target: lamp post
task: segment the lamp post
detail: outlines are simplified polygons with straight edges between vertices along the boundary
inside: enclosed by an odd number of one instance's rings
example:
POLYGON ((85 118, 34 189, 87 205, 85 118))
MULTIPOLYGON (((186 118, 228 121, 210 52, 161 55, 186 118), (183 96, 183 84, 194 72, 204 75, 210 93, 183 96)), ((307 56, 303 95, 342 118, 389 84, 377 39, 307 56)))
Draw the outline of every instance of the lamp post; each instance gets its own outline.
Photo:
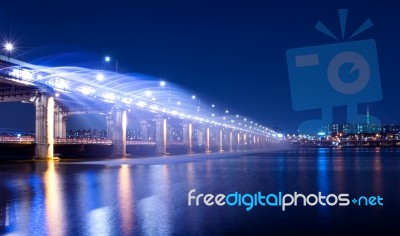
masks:
POLYGON ((161 88, 162 87, 166 87, 168 84, 168 104, 170 101, 170 91, 171 87, 170 89, 170 83, 168 83, 164 80, 161 80, 159 84, 161 88))
MULTIPOLYGON (((112 59, 111 58, 110 56, 105 56, 104 61, 108 63, 110 63, 112 59)), ((117 59, 113 59, 115 60, 115 70, 117 74, 118 72, 118 60, 117 59)))

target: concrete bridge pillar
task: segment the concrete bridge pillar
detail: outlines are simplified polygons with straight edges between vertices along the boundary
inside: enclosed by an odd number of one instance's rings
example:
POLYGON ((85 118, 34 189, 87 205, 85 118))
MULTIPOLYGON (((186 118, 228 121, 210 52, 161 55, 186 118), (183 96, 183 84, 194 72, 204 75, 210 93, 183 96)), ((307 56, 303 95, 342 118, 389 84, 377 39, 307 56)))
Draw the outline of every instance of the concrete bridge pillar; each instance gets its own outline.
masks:
POLYGON ((260 136, 257 136, 256 139, 256 149, 260 149, 260 136))
POLYGON ((237 135, 236 139, 237 143, 237 150, 239 151, 241 149, 240 145, 241 147, 241 143, 240 132, 238 132, 237 135))
POLYGON ((243 133, 243 149, 246 150, 247 150, 247 134, 245 133, 243 133))
POLYGON ((114 138, 113 137, 114 124, 113 119, 113 115, 114 114, 110 113, 106 116, 107 132, 107 137, 110 139, 114 138))
POLYGON ((65 138, 66 136, 66 115, 65 113, 60 106, 56 106, 55 108, 54 119, 54 136, 56 139, 59 138, 65 138))
POLYGON ((206 153, 210 153, 210 127, 208 127, 206 128, 205 143, 205 151, 206 153))
POLYGON ((188 153, 192 153, 192 123, 190 122, 184 122, 182 126, 183 128, 183 142, 187 145, 188 149, 188 153))
POLYGON ((126 110, 125 110, 121 108, 115 108, 112 113, 112 117, 113 125, 112 133, 113 155, 116 156, 125 156, 126 154, 126 141, 127 119, 127 115, 126 110))
POLYGON ((254 150, 257 149, 256 136, 257 135, 253 135, 253 143, 252 147, 254 150))
POLYGON ((216 136, 217 136, 216 138, 218 149, 219 152, 223 152, 223 128, 221 127, 219 127, 218 132, 216 136))
POLYGON ((36 132, 35 133, 36 137, 35 142, 36 142, 35 147, 35 159, 53 159, 54 149, 54 98, 45 94, 40 94, 36 97, 35 104, 35 114, 36 112, 35 128, 36 132))
POLYGON ((262 139, 262 148, 265 148, 268 140, 268 138, 264 137, 262 139))
POLYGON ((161 114, 157 114, 156 117, 156 152, 160 154, 167 154, 166 148, 167 146, 167 119, 161 114))
POLYGON ((233 132, 230 128, 229 131, 226 135, 226 142, 228 147, 228 151, 230 152, 233 151, 233 132))
POLYGON ((140 121, 141 133, 143 142, 144 141, 148 141, 149 139, 149 125, 147 121, 145 120, 141 120, 143 121, 140 121))
POLYGON ((61 133, 60 139, 61 138, 66 138, 67 128, 67 117, 65 114, 62 118, 61 133))

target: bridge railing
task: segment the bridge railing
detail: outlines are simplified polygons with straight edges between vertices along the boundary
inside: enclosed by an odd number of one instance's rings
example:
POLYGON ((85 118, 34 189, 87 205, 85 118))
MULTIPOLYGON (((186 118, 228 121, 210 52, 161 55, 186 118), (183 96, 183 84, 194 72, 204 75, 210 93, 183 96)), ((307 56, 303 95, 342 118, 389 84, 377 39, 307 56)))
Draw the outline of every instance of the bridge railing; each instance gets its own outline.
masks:
POLYGON ((109 139, 91 138, 55 138, 54 141, 55 144, 108 144, 108 145, 112 144, 112 141, 109 139))
POLYGON ((30 143, 34 142, 34 138, 30 136, 23 136, 19 137, 15 136, 0 136, 0 143, 30 143))
POLYGON ((145 140, 127 140, 127 145, 155 145, 156 143, 155 141, 147 140, 149 141, 145 140))

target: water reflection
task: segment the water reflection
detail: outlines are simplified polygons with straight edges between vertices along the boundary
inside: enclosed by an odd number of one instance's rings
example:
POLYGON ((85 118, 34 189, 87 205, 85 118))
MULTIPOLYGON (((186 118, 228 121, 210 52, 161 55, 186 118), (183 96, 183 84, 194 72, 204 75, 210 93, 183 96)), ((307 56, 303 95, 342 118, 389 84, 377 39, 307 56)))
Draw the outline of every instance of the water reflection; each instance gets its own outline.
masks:
POLYGON ((46 213, 46 217, 47 233, 50 235, 64 235, 64 231, 66 220, 64 214, 63 193, 59 176, 55 169, 56 162, 51 161, 47 161, 47 169, 44 173, 43 177, 45 184, 45 197, 46 213))
POLYGON ((135 224, 133 220, 133 203, 134 197, 133 195, 134 191, 132 182, 131 171, 128 165, 121 165, 119 173, 119 190, 118 194, 119 194, 120 209, 119 209, 121 216, 121 223, 122 231, 123 235, 132 235, 133 231, 133 225, 135 224))
POLYGON ((382 190, 383 192, 382 185, 383 180, 382 173, 383 170, 382 163, 381 148, 376 148, 375 151, 373 159, 373 184, 374 188, 373 189, 373 193, 377 195, 382 195, 382 190))
POLYGON ((172 233, 171 222, 170 214, 172 213, 171 205, 171 201, 174 201, 168 193, 169 183, 169 173, 168 168, 158 165, 148 167, 149 175, 149 179, 145 182, 150 188, 150 196, 140 200, 138 204, 138 212, 141 217, 139 218, 141 219, 139 224, 141 228, 141 232, 147 235, 168 235, 172 233))
MULTIPOLYGON (((195 187, 198 193, 216 193, 247 192, 252 193, 256 191, 290 193, 295 191, 306 194, 320 192, 324 194, 348 192, 352 194, 384 195, 386 204, 397 204, 398 190, 392 186, 399 186, 400 161, 393 156, 398 153, 371 149, 366 151, 357 149, 347 150, 316 149, 275 153, 256 156, 243 156, 232 158, 198 159, 192 158, 187 162, 168 163, 161 165, 155 161, 144 164, 122 164, 118 162, 98 165, 77 163, 73 164, 41 161, 23 164, 12 164, 0 167, 0 234, 29 235, 159 235, 192 234, 220 234, 225 232, 242 233, 249 229, 285 229, 284 224, 309 221, 320 227, 331 227, 333 221, 352 222, 357 212, 352 208, 336 207, 308 207, 288 208, 287 212, 282 213, 278 208, 256 207, 249 213, 242 207, 187 207, 187 192, 195 187), (385 162, 385 155, 392 157, 385 162)), ((366 220, 374 218, 371 213, 380 211, 359 208, 366 220)), ((384 218, 383 212, 379 217, 384 218)))

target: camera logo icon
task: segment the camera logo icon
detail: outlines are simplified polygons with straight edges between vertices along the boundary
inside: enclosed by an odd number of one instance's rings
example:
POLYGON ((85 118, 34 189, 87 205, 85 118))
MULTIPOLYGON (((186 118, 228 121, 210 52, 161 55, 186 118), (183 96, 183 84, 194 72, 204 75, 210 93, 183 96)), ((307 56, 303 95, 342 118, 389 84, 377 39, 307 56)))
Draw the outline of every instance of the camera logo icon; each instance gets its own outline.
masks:
MULTIPOLYGON (((382 91, 381 86, 378 60, 375 40, 371 39, 345 42, 292 49, 288 49, 286 54, 292 102, 292 106, 295 111, 300 111, 314 109, 322 109, 321 120, 311 120, 303 122, 298 129, 302 132, 310 132, 315 133, 324 125, 332 123, 332 109, 336 106, 347 106, 347 123, 362 123, 363 119, 358 113, 357 108, 358 104, 378 101, 382 99, 382 91)), ((342 32, 342 37, 344 38, 345 19, 347 18, 347 10, 339 10, 339 15, 341 20, 342 32)), ((350 38, 351 38, 372 26, 372 22, 368 19, 350 38)), ((337 39, 322 23, 318 22, 316 28, 331 37, 337 39)), ((375 123, 380 123, 378 119, 374 118, 375 123)))

